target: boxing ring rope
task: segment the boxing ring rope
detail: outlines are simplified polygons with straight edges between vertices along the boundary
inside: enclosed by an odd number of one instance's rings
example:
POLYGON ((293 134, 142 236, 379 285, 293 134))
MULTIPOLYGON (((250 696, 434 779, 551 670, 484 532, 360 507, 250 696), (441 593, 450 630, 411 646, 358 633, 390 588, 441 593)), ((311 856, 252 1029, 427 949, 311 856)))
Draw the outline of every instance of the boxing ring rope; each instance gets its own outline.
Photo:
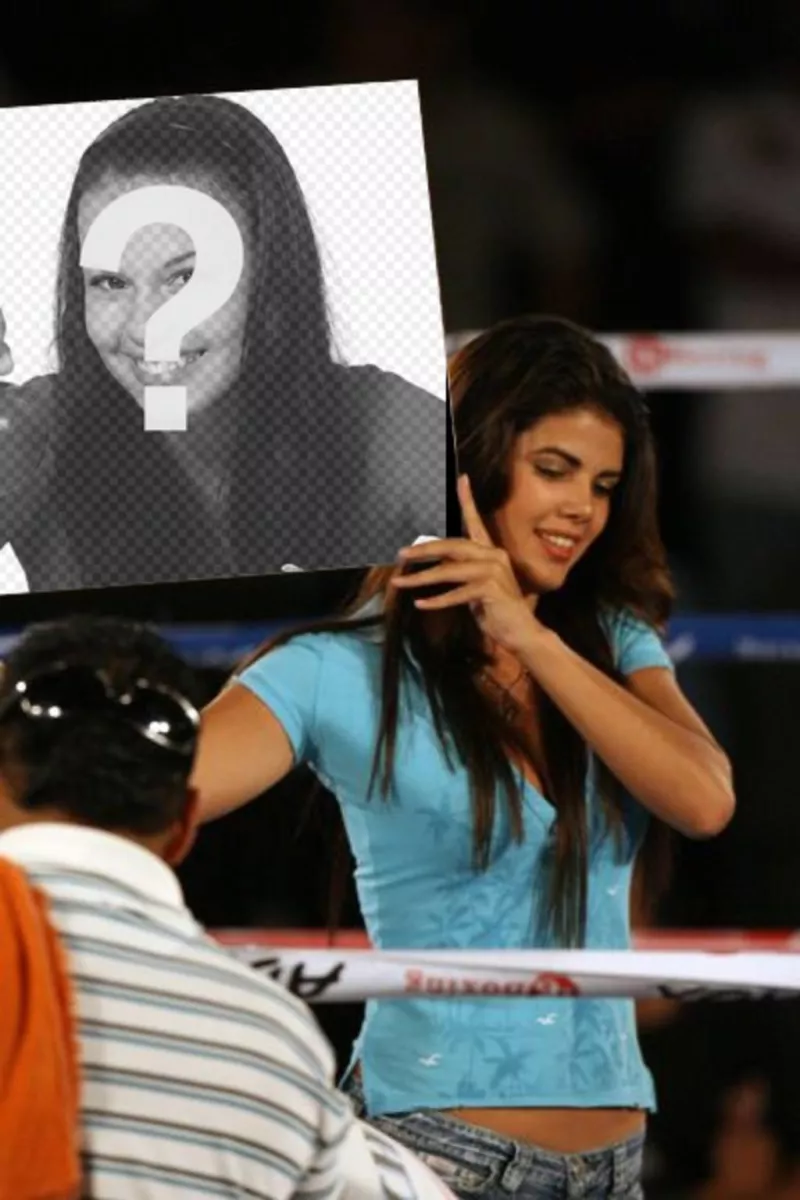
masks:
MULTIPOLYGON (((696 616, 687 613, 670 620, 666 644, 667 651, 676 666, 689 662, 800 662, 800 617, 789 613, 764 615, 737 613, 696 616)), ((296 624, 296 619, 288 617, 270 622, 244 622, 233 625, 162 625, 160 631, 170 644, 196 666, 228 671, 267 639, 296 624)), ((0 634, 0 659, 17 639, 17 631, 6 630, 0 634)))
MULTIPOLYGON (((678 615, 670 622, 666 648, 676 665, 689 661, 744 661, 769 662, 791 660, 800 662, 800 615, 678 615)), ((295 623, 288 619, 274 622, 231 626, 199 626, 165 627, 164 633, 190 660, 209 666, 230 667, 265 640, 295 623)))
MULTIPOLYGON (((791 387, 800 384, 800 335, 786 332, 661 334, 649 332, 597 335, 609 348, 637 386, 645 390, 680 390, 745 388, 750 389, 791 387)), ((478 335, 479 331, 466 331, 447 335, 445 352, 449 355, 478 335)))
POLYGON ((800 933, 694 935, 694 950, 673 930, 662 939, 652 936, 634 938, 633 950, 565 950, 519 949, 375 951, 355 930, 329 948, 320 948, 320 931, 220 930, 212 935, 241 961, 272 978, 309 1003, 349 1003, 372 999, 456 997, 472 999, 491 997, 625 997, 639 1000, 655 998, 687 1001, 797 998, 800 994, 800 933), (682 949, 664 949, 664 945, 682 944, 682 949), (363 948, 351 948, 360 940, 363 948))
MULTIPOLYGON (((694 661, 713 662, 734 661, 764 663, 783 661, 800 661, 800 615, 777 615, 741 614, 701 615, 685 614, 672 618, 665 646, 676 665, 694 661)), ((160 631, 176 649, 197 666, 228 670, 265 640, 296 624, 293 618, 277 621, 253 623, 161 626, 160 631)), ((0 657, 12 645, 18 634, 7 630, 0 635, 0 657)))

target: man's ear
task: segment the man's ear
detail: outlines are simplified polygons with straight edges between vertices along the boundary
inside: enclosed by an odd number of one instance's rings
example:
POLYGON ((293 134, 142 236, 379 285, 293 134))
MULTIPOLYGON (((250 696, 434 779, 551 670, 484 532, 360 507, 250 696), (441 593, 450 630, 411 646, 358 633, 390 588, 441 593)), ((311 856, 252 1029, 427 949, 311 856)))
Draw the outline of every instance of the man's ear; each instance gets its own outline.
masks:
POLYGON ((10 742, 10 735, 6 729, 0 735, 0 831, 7 829, 31 819, 31 815, 19 806, 18 799, 25 793, 26 774, 14 755, 10 742))
POLYGON ((187 785, 186 798, 182 814, 174 823, 173 830, 163 851, 163 857, 170 866, 177 867, 185 860, 192 848, 195 840, 198 826, 197 818, 199 799, 197 791, 187 785))
POLYGON ((0 770, 0 833, 18 823, 19 811, 13 803, 12 790, 2 772, 0 770))

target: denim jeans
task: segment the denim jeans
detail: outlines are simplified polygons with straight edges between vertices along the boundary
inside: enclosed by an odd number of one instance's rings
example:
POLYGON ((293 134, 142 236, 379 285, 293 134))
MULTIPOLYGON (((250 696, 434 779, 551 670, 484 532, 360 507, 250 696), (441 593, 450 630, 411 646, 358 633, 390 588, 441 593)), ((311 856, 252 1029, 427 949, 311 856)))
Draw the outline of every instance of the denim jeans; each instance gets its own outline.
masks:
POLYGON ((559 1154, 525 1143, 510 1140, 457 1119, 435 1112, 422 1111, 371 1118, 365 1116, 363 1093, 359 1081, 351 1077, 344 1086, 360 1116, 412 1151, 449 1186, 456 1195, 467 1200, 479 1197, 483 1200, 597 1200, 644 1200, 641 1179, 645 1138, 643 1134, 599 1150, 577 1154, 559 1154))

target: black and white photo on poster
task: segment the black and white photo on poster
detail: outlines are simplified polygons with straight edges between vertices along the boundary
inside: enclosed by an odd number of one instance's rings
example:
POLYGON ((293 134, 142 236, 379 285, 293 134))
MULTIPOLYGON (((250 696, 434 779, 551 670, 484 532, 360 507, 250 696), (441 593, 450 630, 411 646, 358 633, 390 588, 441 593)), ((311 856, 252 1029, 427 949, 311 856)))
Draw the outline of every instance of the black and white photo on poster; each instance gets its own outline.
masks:
POLYGON ((0 109, 6 171, 0 206, 0 523, 0 595, 249 575, 385 562, 415 536, 446 534, 446 362, 418 89, 414 81, 0 109), (184 427, 147 426, 147 398, 168 393, 183 403, 184 427), (233 277, 220 223, 203 226, 203 212, 221 214, 237 234, 242 254, 233 277), (184 306, 172 327, 172 351, 153 350, 156 321, 184 306), (186 196, 199 204, 200 217, 180 216, 186 196), (228 264, 227 286, 212 276, 228 264), (107 235, 114 210, 116 247, 107 235))

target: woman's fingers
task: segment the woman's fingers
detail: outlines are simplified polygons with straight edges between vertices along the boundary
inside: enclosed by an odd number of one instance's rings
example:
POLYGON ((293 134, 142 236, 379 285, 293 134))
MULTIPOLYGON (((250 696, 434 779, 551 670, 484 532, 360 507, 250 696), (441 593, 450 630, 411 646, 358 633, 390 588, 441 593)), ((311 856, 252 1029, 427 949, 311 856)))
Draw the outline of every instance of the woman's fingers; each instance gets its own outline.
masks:
POLYGON ((479 604, 485 600, 485 589, 482 583, 471 582, 460 587, 451 589, 438 596, 415 599, 415 605, 421 609, 430 610, 439 610, 467 604, 479 604))
POLYGON ((410 590, 445 583, 459 583, 481 579, 487 579, 487 564, 483 561, 462 560, 454 562, 444 563, 411 573, 399 573, 390 580, 393 586, 410 590))
POLYGON ((494 543, 479 513, 473 497, 470 481, 468 475, 462 475, 458 481, 457 487, 459 500, 465 527, 469 538, 476 544, 486 547, 493 547, 494 543))
POLYGON ((398 553, 398 560, 402 566, 410 562, 433 561, 448 558, 456 560, 487 560, 496 558, 503 553, 493 546, 485 546, 465 538, 453 539, 440 539, 415 546, 405 547, 398 553))

